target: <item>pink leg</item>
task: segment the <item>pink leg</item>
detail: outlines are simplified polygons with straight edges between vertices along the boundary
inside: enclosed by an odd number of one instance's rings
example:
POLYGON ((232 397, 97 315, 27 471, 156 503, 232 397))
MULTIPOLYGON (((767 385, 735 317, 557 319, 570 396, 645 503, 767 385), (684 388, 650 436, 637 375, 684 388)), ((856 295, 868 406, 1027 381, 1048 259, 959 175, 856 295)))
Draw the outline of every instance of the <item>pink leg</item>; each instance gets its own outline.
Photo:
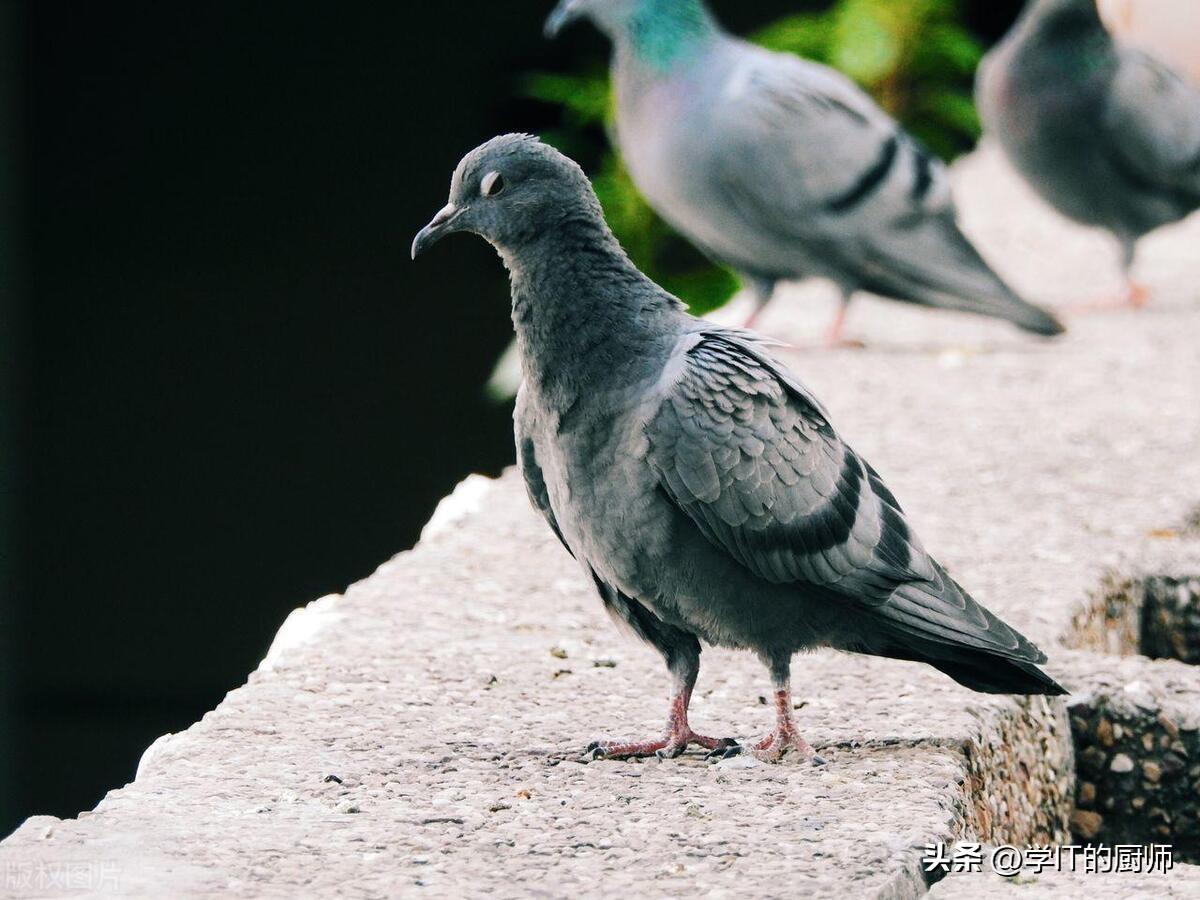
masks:
POLYGON ((752 751, 755 756, 766 761, 774 762, 780 760, 787 751, 794 751, 804 758, 815 757, 814 751, 798 732, 792 714, 792 701, 789 687, 785 686, 775 691, 776 722, 775 730, 753 746, 752 751))
POLYGON ((833 319, 826 333, 824 340, 824 347, 831 348, 841 346, 843 342, 842 332, 849 303, 847 298, 843 297, 840 303, 833 319))
POLYGON ((790 691, 790 655, 781 655, 771 658, 770 666, 773 685, 776 716, 776 725, 773 731, 760 741, 744 751, 741 747, 719 748, 710 755, 714 757, 728 757, 746 751, 759 759, 768 762, 778 762, 790 750, 802 758, 809 759, 815 765, 823 765, 826 761, 814 752, 810 746, 799 734, 792 715, 792 703, 790 691))
POLYGON ((754 299, 755 305, 753 309, 744 321, 742 327, 746 329, 752 329, 761 314, 768 304, 771 298, 771 292, 768 288, 767 290, 756 290, 754 299))
POLYGON ((626 758, 656 755, 662 758, 673 758, 684 752, 690 744, 695 744, 709 750, 723 749, 736 746, 736 742, 731 739, 716 739, 697 734, 689 726, 687 716, 692 690, 691 686, 684 686, 672 697, 666 729, 661 738, 647 741, 596 741, 588 746, 587 753, 592 758, 626 758))

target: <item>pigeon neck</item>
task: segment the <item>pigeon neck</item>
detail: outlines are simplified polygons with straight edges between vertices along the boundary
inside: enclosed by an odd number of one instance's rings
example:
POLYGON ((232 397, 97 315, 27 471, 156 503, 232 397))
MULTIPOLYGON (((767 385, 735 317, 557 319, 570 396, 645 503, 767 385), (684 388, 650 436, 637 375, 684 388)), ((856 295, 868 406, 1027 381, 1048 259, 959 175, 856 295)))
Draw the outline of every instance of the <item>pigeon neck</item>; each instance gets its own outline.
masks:
POLYGON ((642 0, 631 14, 616 37, 618 52, 659 73, 664 73, 698 58, 706 45, 720 32, 717 24, 701 0, 642 0))
POLYGON ((510 273, 512 293, 512 318, 526 378, 539 393, 566 403, 628 374, 630 360, 650 359, 680 310, 680 303, 647 279, 634 265, 602 222, 568 222, 547 230, 517 250, 500 249, 510 273))
POLYGON ((1030 72, 1032 77, 1042 78, 1050 69, 1057 76, 1085 78, 1095 73, 1098 63, 1113 55, 1112 40, 1101 20, 1095 2, 1087 0, 1042 0, 1028 6, 1017 27, 1019 51, 1036 71, 1030 72))

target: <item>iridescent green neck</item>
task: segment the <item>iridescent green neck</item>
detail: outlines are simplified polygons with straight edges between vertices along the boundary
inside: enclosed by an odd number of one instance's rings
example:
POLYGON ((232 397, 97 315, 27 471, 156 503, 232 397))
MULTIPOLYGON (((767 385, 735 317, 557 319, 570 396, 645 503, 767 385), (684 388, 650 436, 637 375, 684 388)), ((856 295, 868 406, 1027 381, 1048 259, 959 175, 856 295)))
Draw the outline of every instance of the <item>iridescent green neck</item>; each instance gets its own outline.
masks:
POLYGON ((1085 81, 1109 70, 1116 62, 1112 39, 1102 23, 1095 3, 1088 0, 1043 0, 1028 7, 1015 30, 1022 73, 1031 81, 1068 79, 1073 82, 1085 81))
POLYGON ((631 52, 638 61, 658 71, 666 71, 679 64, 691 60, 698 54, 705 43, 717 30, 716 24, 701 0, 641 0, 625 25, 624 37, 631 52))

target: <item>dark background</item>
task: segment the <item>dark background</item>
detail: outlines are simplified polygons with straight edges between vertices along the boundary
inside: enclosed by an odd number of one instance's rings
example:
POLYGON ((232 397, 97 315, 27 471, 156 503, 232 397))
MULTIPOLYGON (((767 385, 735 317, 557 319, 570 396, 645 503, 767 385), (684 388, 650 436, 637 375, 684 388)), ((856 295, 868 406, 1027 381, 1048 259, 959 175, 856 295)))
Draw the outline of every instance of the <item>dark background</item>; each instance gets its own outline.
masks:
MULTIPOLYGON (((497 472, 512 459, 510 409, 485 401, 480 388, 509 335, 507 288, 495 254, 479 240, 450 240, 416 266, 407 259, 411 236, 445 201, 449 174, 462 153, 494 133, 549 127, 554 110, 514 98, 517 75, 533 69, 569 70, 580 54, 603 55, 606 44, 586 27, 551 45, 539 36, 552 0, 444 4, 215 0, 197 3, 0 2, 0 837, 31 813, 74 815, 131 778, 141 751, 159 734, 187 727, 254 669, 288 610, 369 574, 379 562, 413 543, 437 500, 469 471, 497 472)), ((716 0, 718 15, 737 32, 818 2, 716 0)), ((989 42, 1013 20, 1019 1, 971 3, 969 24, 989 42)))

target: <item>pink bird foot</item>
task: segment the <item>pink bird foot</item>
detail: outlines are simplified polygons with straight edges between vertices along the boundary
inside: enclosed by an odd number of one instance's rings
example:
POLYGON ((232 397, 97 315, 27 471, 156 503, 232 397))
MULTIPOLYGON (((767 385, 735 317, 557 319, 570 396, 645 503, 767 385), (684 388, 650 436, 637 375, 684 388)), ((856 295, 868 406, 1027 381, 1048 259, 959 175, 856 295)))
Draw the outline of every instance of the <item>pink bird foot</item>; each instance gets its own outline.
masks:
POLYGON ((689 729, 685 732, 668 734, 659 739, 637 742, 595 741, 587 746, 587 755, 593 759, 609 758, 616 759, 655 756, 666 759, 677 757, 694 744, 714 752, 738 746, 731 738, 716 739, 700 735, 689 729))
POLYGON ((1072 313, 1081 314, 1129 309, 1140 309, 1148 305, 1150 298, 1150 290, 1144 285, 1131 279, 1127 284, 1124 290, 1112 297, 1103 299, 1088 303, 1073 304, 1066 307, 1067 311, 1072 313))
POLYGON ((1125 299, 1126 305, 1136 309, 1139 309, 1147 305, 1150 299, 1150 292, 1146 286, 1138 282, 1131 280, 1129 283, 1125 299))
POLYGON ((825 759, 815 753, 811 747, 799 734, 792 716, 792 706, 790 690, 786 687, 776 689, 775 700, 777 722, 774 730, 766 737, 748 749, 737 746, 714 750, 709 756, 715 758, 726 758, 743 753, 748 753, 761 761, 775 763, 781 761, 785 754, 793 752, 802 758, 810 760, 813 765, 825 765, 825 759))
POLYGON ((647 741, 593 741, 586 749, 586 755, 592 759, 608 758, 617 759, 652 756, 663 758, 674 758, 684 752, 689 746, 694 744, 713 752, 719 752, 739 746, 731 738, 717 739, 701 735, 692 730, 687 721, 687 714, 691 692, 689 688, 677 694, 672 698, 666 731, 661 738, 647 741))
POLYGON ((779 762, 788 751, 793 751, 804 758, 817 758, 811 747, 800 735, 793 726, 780 726, 752 747, 751 752, 754 756, 764 761, 779 762))

